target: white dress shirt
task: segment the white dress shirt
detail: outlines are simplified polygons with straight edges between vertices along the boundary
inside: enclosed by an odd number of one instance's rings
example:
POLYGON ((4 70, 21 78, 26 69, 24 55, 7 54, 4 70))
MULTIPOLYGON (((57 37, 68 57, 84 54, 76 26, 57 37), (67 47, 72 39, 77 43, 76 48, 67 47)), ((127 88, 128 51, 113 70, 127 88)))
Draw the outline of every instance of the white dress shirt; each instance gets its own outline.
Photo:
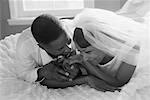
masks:
POLYGON ((20 68, 19 72, 20 70, 19 78, 23 79, 23 80, 31 82, 35 82, 37 78, 37 71, 40 67, 40 66, 44 65, 48 63, 52 60, 52 57, 51 57, 47 54, 45 50, 41 49, 37 44, 38 44, 34 38, 31 32, 30 28, 29 28, 25 30, 24 30, 19 37, 17 41, 16 48, 17 60, 18 60, 20 64, 20 68))

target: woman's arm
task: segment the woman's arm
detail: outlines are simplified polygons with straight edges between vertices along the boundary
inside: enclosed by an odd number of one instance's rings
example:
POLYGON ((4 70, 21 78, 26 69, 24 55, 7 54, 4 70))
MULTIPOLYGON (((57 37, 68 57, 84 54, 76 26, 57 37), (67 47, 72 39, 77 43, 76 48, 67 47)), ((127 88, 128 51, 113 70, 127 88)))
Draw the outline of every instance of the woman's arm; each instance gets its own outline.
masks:
POLYGON ((86 66, 85 66, 89 72, 95 76, 100 78, 107 82, 107 83, 112 85, 118 87, 122 86, 128 82, 132 76, 136 67, 136 66, 131 65, 124 62, 122 62, 119 68, 117 73, 116 78, 113 77, 107 74, 102 71, 96 66, 94 66, 88 62, 85 62, 86 66))
MULTIPOLYGON (((105 73, 98 68, 98 67, 91 64, 87 61, 83 62, 85 63, 85 66, 89 73, 105 81, 109 84, 113 86, 119 87, 123 85, 124 83, 113 77, 105 73)), ((120 74, 121 74, 121 73, 120 72, 120 74)))

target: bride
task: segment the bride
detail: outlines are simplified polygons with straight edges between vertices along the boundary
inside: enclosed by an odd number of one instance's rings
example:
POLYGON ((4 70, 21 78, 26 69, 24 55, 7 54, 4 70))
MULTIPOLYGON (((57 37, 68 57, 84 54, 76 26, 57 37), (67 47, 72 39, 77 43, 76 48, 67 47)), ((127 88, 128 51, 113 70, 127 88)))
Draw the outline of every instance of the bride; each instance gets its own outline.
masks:
MULTIPOLYGON (((113 86, 119 87, 124 85, 124 84, 128 83, 138 66, 137 65, 139 62, 140 56, 142 52, 143 46, 143 42, 146 37, 145 36, 146 31, 146 27, 141 24, 136 22, 129 18, 118 15, 112 12, 98 9, 85 9, 79 14, 78 14, 72 22, 72 26, 74 31, 74 35, 73 39, 76 47, 79 52, 80 50, 80 55, 82 55, 85 66, 84 66, 88 71, 88 72, 94 76, 103 80, 109 84, 113 86)), ((94 83, 97 84, 99 83, 94 83)))

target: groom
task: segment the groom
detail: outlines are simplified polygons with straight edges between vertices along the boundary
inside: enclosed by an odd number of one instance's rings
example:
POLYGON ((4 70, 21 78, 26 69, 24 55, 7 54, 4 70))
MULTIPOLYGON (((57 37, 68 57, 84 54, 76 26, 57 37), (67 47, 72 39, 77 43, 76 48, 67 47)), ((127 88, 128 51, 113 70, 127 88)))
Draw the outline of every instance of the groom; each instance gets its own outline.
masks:
MULTIPOLYGON (((39 16, 32 22, 31 28, 29 28, 23 31, 20 35, 17 41, 17 56, 18 60, 21 65, 19 77, 20 78, 26 81, 33 82, 41 82, 41 85, 43 82, 46 86, 47 84, 46 80, 51 80, 66 81, 70 80, 70 77, 72 77, 73 73, 69 73, 51 63, 51 62, 59 56, 61 55, 64 56, 68 54, 70 51, 72 49, 67 46, 71 43, 70 39, 66 33, 65 29, 63 27, 62 23, 55 17, 50 15, 44 14, 39 16)), ((74 69, 69 69, 72 70, 74 69)))

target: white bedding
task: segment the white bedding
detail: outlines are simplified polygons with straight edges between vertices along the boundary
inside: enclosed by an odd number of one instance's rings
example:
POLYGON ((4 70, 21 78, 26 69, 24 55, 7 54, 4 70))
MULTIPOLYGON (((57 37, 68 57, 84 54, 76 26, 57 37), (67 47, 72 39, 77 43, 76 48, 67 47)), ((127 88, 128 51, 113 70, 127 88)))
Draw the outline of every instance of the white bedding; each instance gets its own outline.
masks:
POLYGON ((148 32, 147 35, 144 40, 143 38, 143 43, 145 43, 144 47, 145 48, 141 50, 144 52, 140 55, 140 59, 138 65, 138 66, 132 78, 128 84, 123 87, 121 92, 105 92, 98 91, 85 85, 81 86, 70 87, 65 89, 47 89, 46 87, 42 86, 41 86, 37 83, 30 83, 17 78, 17 70, 18 66, 20 66, 18 61, 16 60, 15 55, 17 55, 15 52, 16 41, 18 37, 21 34, 12 35, 0 41, 0 100, 148 100, 150 95, 150 57, 150 48, 149 46, 150 40, 148 32))
POLYGON ((145 50, 145 54, 141 55, 141 59, 142 58, 140 62, 146 62, 144 63, 139 63, 139 65, 142 65, 136 71, 133 77, 129 83, 125 86, 123 87, 121 92, 105 92, 97 91, 87 86, 79 86, 71 87, 64 89, 47 89, 46 87, 42 86, 41 86, 37 83, 29 83, 17 78, 17 69, 20 63, 16 61, 15 56, 15 49, 16 41, 18 37, 20 34, 16 34, 5 38, 5 39, 0 41, 0 99, 3 100, 147 100, 149 99, 150 91, 150 74, 149 67, 150 67, 147 62, 149 61, 149 58, 145 58, 150 56, 149 55, 148 51, 149 52, 148 48, 142 50, 145 50))

